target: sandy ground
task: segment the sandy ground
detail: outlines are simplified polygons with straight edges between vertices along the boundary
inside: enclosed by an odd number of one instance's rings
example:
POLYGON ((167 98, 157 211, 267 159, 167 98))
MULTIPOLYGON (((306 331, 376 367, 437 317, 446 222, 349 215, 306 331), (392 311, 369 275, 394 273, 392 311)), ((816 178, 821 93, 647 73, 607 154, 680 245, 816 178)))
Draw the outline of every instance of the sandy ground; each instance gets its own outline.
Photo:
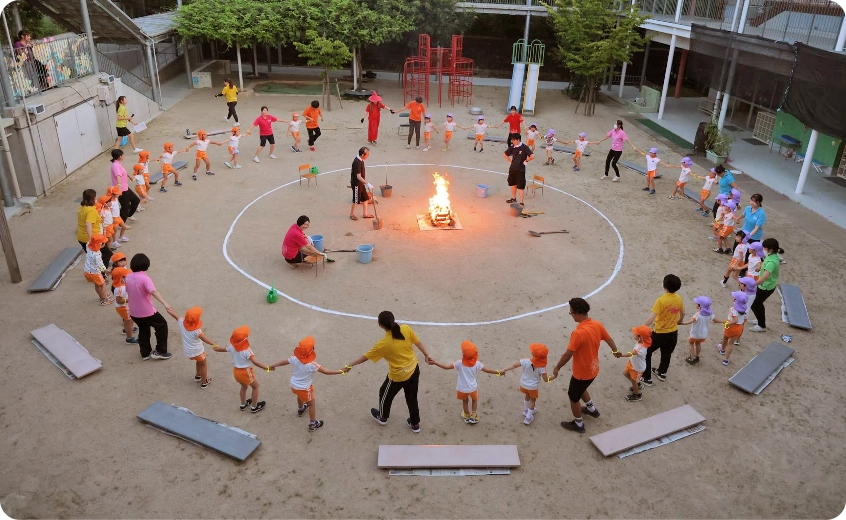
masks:
MULTIPOLYGON (((824 241, 814 236, 820 219, 804 208, 789 206, 750 178, 738 178, 744 193, 765 192, 766 235, 777 237, 788 252, 781 280, 801 284, 814 326, 812 333, 791 329, 777 319, 778 297, 766 303, 772 325, 766 334, 746 333, 729 369, 720 365, 714 327, 699 366, 685 364, 686 343, 680 342, 666 380, 646 389, 642 403, 625 402, 624 362, 601 348, 601 373, 590 390, 603 416, 587 419, 585 436, 564 431, 558 422, 570 419, 565 377, 541 388, 538 417, 530 427, 522 424, 518 376, 480 377, 482 423, 471 427, 460 421, 454 373, 423 365, 420 392, 422 432, 414 436, 405 424, 405 403, 398 396, 389 425, 380 428, 369 416, 387 365, 363 364, 346 377, 317 375, 315 386, 322 431, 308 433, 306 418, 297 418, 287 368, 258 376, 267 409, 256 415, 240 412, 229 356, 209 352, 213 386, 201 391, 193 380, 193 365, 183 357, 178 331, 170 326, 170 362, 141 361, 137 348, 124 344, 115 310, 99 306, 78 265, 53 293, 27 294, 25 289, 61 248, 75 245, 76 198, 89 186, 101 191, 109 184, 108 160, 101 156, 56 188, 34 210, 10 220, 25 283, 11 285, 4 262, 0 264, 0 344, 3 349, 0 414, 0 505, 13 517, 446 517, 450 518, 525 517, 713 518, 835 516, 844 508, 844 375, 834 287, 844 285, 843 230, 828 231, 824 241), (523 465, 508 477, 392 478, 375 466, 379 444, 517 444, 523 465), (254 432, 264 444, 243 464, 145 427, 135 416, 157 399, 254 432), (687 403, 708 418, 704 433, 624 460, 601 457, 587 437, 687 403), (79 381, 69 381, 30 344, 28 331, 50 323, 63 327, 105 364, 103 370, 79 381), (796 359, 760 396, 750 396, 728 385, 727 378, 783 333, 793 334, 796 359)), ((499 369, 527 355, 529 342, 546 342, 554 365, 575 325, 563 307, 507 321, 593 292, 612 276, 624 244, 621 268, 608 285, 589 299, 594 318, 602 321, 622 348, 631 346, 629 328, 644 321, 667 273, 679 274, 686 306, 699 294, 711 295, 718 316, 730 306, 729 291, 717 285, 729 257, 712 254, 708 226, 689 201, 667 201, 674 174, 658 182, 658 196, 643 194, 644 178, 624 169, 622 183, 600 182, 605 143, 574 173, 569 155, 559 154, 553 168, 532 162, 528 173, 545 175, 549 188, 526 208, 547 213, 527 220, 509 216, 502 145, 492 143, 479 155, 459 131, 450 152, 440 152, 440 134, 431 153, 405 149, 405 139, 396 137, 396 119, 386 114, 368 166, 373 185, 383 184, 386 162, 394 195, 377 206, 385 228, 373 231, 370 220, 349 221, 349 165, 366 136, 359 123, 365 104, 349 102, 326 113, 326 130, 315 153, 292 154, 287 137, 278 138, 277 159, 250 163, 257 137, 244 138, 241 171, 224 168, 225 148, 209 150, 218 175, 193 182, 183 170, 184 186, 155 197, 133 226, 122 252, 149 254, 156 286, 178 312, 200 304, 206 334, 223 345, 234 328, 248 323, 256 356, 267 363, 289 357, 301 336, 315 335, 319 363, 337 369, 367 350, 382 335, 374 320, 320 312, 282 298, 275 306, 264 303, 265 290, 232 268, 222 254, 223 240, 237 215, 256 198, 280 186, 247 209, 232 229, 227 252, 239 268, 304 303, 336 312, 372 316, 387 308, 403 319, 442 324, 413 326, 424 343, 442 362, 458 359, 463 338, 477 343, 483 363, 499 369), (344 249, 375 242, 374 262, 360 265, 354 253, 335 253, 323 271, 291 270, 278 254, 285 230, 302 213, 311 217, 311 233, 324 235, 326 248, 344 249), (449 173, 453 204, 464 230, 420 232, 414 216, 426 210, 433 170, 449 173), (296 167, 308 161, 326 173, 309 189, 296 183, 296 167), (528 230, 568 229, 570 233, 531 238, 528 230), (474 196, 478 183, 491 185, 488 199, 474 196), (488 325, 441 326, 502 320, 488 325)), ((225 104, 200 90, 152 123, 138 142, 158 154, 166 138, 182 146, 184 128, 224 129, 225 104)), ((574 104, 558 92, 543 91, 539 97, 539 114, 528 120, 557 129, 562 139, 583 130, 597 140, 624 111, 615 103, 600 105, 591 119, 573 113, 574 104)), ((264 103, 280 118, 307 107, 309 97, 244 94, 237 105, 243 121, 250 122, 264 103)), ((483 107, 491 124, 500 121, 507 88, 477 88, 473 104, 483 107)), ((680 154, 627 124, 631 140, 642 149, 657 143, 666 162, 677 163, 680 154)), ((399 107, 401 93, 393 82, 377 83, 389 106, 399 107)), ((472 122, 465 108, 430 108, 438 124, 451 109, 464 126, 472 122)), ((629 150, 624 159, 643 161, 629 150)))

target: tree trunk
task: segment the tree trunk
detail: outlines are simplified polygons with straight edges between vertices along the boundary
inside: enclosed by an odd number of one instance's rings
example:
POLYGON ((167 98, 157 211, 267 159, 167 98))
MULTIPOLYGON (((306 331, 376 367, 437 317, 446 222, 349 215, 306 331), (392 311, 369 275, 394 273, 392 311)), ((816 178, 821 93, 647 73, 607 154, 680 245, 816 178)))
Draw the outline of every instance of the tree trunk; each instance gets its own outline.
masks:
POLYGON ((353 59, 352 60, 352 68, 353 88, 354 92, 358 90, 358 79, 357 62, 356 57, 357 51, 355 47, 353 47, 352 52, 353 59))
POLYGON ((585 95, 585 89, 584 84, 581 90, 579 98, 578 98, 576 107, 575 108, 574 113, 577 113, 580 105, 585 95))
POLYGON ((257 44, 254 43, 252 47, 253 53, 253 62, 252 64, 253 74, 257 79, 259 76, 258 65, 257 44))
POLYGON ((327 111, 331 111, 331 92, 329 88, 329 72, 330 72, 327 66, 324 73, 324 82, 323 89, 324 99, 327 111))
POLYGON ((587 93, 585 109, 585 115, 590 116, 594 115, 595 101, 595 97, 596 77, 586 77, 587 93))
POLYGON ((240 44, 236 44, 236 53, 238 70, 239 80, 239 91, 243 92, 244 89, 243 84, 243 76, 242 63, 240 51, 240 44))

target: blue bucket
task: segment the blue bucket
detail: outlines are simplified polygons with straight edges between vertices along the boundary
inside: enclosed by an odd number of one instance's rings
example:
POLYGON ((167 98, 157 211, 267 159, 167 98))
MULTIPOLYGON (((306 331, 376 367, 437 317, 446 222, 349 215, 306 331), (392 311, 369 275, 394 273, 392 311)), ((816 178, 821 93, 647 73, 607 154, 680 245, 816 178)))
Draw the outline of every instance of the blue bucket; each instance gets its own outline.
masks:
POLYGON ((358 253, 358 258, 360 263, 366 264, 371 262, 372 258, 373 245, 365 244, 357 247, 356 250, 358 253))
POLYGON ((311 238, 313 242, 313 245, 318 251, 323 252, 323 243, 324 237, 321 235, 312 235, 311 238))
POLYGON ((488 185, 480 184, 479 183, 476 187, 476 191, 477 197, 482 198, 486 198, 489 187, 488 185))

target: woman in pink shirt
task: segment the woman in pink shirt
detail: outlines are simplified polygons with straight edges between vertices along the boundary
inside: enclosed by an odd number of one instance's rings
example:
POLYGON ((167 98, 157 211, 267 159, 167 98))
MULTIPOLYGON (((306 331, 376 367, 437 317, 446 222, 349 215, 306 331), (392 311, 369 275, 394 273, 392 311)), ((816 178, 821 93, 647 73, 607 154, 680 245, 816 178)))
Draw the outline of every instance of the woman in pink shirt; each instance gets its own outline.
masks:
POLYGON ((304 261, 304 257, 317 255, 326 257, 326 255, 317 250, 311 243, 309 239, 304 232, 310 225, 310 221, 307 216, 301 215, 293 225, 288 230, 282 244, 282 253, 285 260, 293 268, 304 261))
POLYGON ((119 149, 113 149, 111 153, 111 182, 113 186, 119 186, 121 190, 121 194, 118 200, 121 206, 120 215, 124 222, 128 222, 128 219, 134 215, 140 203, 140 199, 133 191, 129 189, 128 176, 127 172, 123 165, 124 152, 119 149))
POLYGON ((636 151, 636 149, 628 139, 628 137, 623 128, 623 122, 618 119, 611 131, 609 131, 605 137, 596 144, 598 144, 610 138, 612 139, 612 144, 606 158, 604 175, 600 179, 608 179, 609 167, 613 167, 616 175, 612 182, 617 182, 620 177, 620 173, 617 164, 622 155, 623 149, 623 143, 626 142, 636 151))
POLYGON ((161 360, 170 359, 171 355, 167 350, 168 330, 167 321, 156 309, 152 301, 153 296, 166 307, 166 311, 173 312, 171 307, 158 292, 153 282, 147 274, 150 264, 149 258, 144 254, 136 254, 131 258, 130 265, 131 273, 125 277, 125 286, 128 298, 128 307, 130 318, 135 322, 139 329, 138 338, 142 360, 154 359, 161 360), (151 335, 151 326, 155 331, 157 346, 153 351, 150 340, 151 335))

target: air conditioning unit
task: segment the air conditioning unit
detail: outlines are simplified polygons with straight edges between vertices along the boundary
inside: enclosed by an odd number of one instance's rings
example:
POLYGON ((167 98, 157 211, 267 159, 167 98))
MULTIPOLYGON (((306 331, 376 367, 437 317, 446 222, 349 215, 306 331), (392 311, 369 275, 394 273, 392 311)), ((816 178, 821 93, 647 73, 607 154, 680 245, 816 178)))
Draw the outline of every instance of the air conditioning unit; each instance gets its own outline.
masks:
POLYGON ((100 75, 99 80, 101 83, 106 84, 113 84, 115 81, 115 76, 113 75, 105 74, 105 73, 100 75))
POLYGON ((45 108, 43 104, 37 104, 35 105, 27 105, 27 112, 30 114, 37 115, 41 114, 45 112, 45 108))
POLYGON ((110 104, 114 101, 113 97, 112 88, 109 86, 99 86, 97 89, 98 100, 106 104, 110 104))

